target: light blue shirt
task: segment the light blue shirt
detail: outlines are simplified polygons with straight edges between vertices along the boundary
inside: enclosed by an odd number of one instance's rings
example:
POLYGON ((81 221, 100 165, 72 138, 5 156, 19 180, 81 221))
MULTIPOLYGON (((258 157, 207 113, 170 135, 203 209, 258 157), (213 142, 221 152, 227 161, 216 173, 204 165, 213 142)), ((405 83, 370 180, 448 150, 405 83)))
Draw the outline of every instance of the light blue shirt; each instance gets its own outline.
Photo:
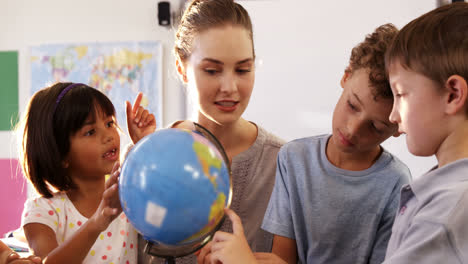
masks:
POLYGON ((468 159, 463 159, 431 171, 422 176, 401 190, 401 199, 399 212, 395 221, 384 264, 411 264, 415 263, 434 264, 444 263, 451 264, 468 263, 468 159))
POLYGON ((340 169, 329 162, 326 156, 326 147, 329 135, 322 135, 292 141, 283 146, 278 155, 276 179, 272 195, 263 222, 262 228, 274 234, 295 239, 297 246, 299 263, 331 263, 338 264, 381 263, 384 258, 394 219, 398 206, 401 185, 409 182, 410 174, 409 170, 402 162, 385 150, 371 167, 362 171, 351 171, 340 169))

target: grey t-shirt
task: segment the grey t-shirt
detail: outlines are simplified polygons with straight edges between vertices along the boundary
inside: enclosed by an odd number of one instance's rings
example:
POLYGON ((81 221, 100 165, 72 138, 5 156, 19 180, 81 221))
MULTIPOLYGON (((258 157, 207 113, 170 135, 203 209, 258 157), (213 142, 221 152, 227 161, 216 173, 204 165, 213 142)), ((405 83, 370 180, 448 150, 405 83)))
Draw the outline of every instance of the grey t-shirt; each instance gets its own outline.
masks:
POLYGON ((468 159, 462 159, 437 169, 433 169, 410 184, 403 187, 401 193, 400 209, 396 217, 384 264, 411 264, 415 263, 434 264, 444 263, 451 264, 468 263, 468 159))
POLYGON ((278 165, 275 185, 263 223, 262 228, 274 234, 297 240, 298 263, 331 263, 338 264, 381 263, 384 258, 387 244, 391 234, 391 228, 398 205, 400 190, 401 186, 409 182, 410 174, 409 169, 402 162, 385 150, 371 167, 362 171, 350 171, 341 169, 330 163, 326 156, 326 147, 329 134, 295 140, 288 143, 282 147, 278 155, 278 165))
MULTIPOLYGON (((244 227, 244 231, 248 242, 253 251, 260 252, 270 252, 272 244, 272 234, 261 229, 262 220, 272 191, 275 180, 276 160, 277 154, 284 141, 268 132, 260 126, 256 125, 258 129, 257 138, 251 147, 245 151, 233 157, 231 165, 232 174, 233 194, 231 207, 240 217, 244 227)), ((163 259, 149 256, 143 253, 144 243, 140 235, 139 246, 139 263, 164 263, 163 259)), ((193 254, 186 257, 176 259, 176 263, 196 263, 196 258, 193 254)), ((232 232, 232 224, 227 217, 220 230, 227 232, 232 232)))

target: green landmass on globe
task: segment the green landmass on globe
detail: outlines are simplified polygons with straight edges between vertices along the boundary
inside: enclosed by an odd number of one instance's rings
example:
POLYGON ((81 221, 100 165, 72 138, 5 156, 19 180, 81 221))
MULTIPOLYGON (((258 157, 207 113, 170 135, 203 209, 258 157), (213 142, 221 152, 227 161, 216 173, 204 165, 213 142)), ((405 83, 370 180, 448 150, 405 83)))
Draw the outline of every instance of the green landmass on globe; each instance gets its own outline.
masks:
POLYGON ((193 148, 195 152, 196 153, 205 175, 206 175, 213 185, 215 190, 217 190, 217 188, 216 175, 211 175, 210 172, 209 168, 211 167, 215 167, 216 169, 220 169, 222 165, 222 160, 221 160, 212 153, 208 147, 200 142, 194 141, 193 148))
MULTIPOLYGON (((216 191, 218 186, 217 181, 217 175, 211 175, 210 171, 210 167, 213 167, 219 170, 222 166, 222 160, 216 156, 216 154, 211 151, 208 146, 194 139, 193 149, 196 154, 198 158, 205 175, 210 181, 213 185, 213 186, 216 191)), ((222 218, 224 214, 224 209, 226 201, 226 197, 224 193, 220 192, 211 206, 207 224, 199 231, 193 235, 181 242, 184 243, 198 238, 213 229, 214 226, 217 225, 222 218)))
POLYGON ((211 206, 208 224, 204 227, 198 232, 181 242, 183 243, 199 238, 199 237, 204 235, 213 229, 214 226, 217 225, 222 218, 224 210, 225 205, 226 197, 223 193, 219 193, 216 200, 214 202, 211 206))

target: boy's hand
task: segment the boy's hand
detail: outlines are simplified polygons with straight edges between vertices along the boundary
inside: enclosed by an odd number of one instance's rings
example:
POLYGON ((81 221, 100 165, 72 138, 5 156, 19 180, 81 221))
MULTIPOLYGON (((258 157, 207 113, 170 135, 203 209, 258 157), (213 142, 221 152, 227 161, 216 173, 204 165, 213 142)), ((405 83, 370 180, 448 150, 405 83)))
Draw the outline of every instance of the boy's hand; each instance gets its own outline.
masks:
POLYGON ((91 218, 91 220, 95 223, 95 227, 100 231, 106 230, 109 225, 122 211, 118 191, 118 181, 120 173, 120 166, 119 162, 116 162, 112 170, 111 174, 109 178, 105 183, 105 190, 98 208, 91 218))
POLYGON ((27 257, 20 257, 16 252, 12 252, 7 258, 5 262, 5 264, 41 264, 42 262, 41 258, 33 255, 31 255, 27 257))
POLYGON ((210 259, 211 263, 221 263, 225 264, 236 263, 244 263, 248 264, 253 263, 257 263, 256 259, 249 246, 245 237, 243 228, 240 217, 235 214, 235 212, 229 209, 225 209, 225 212, 229 217, 232 222, 233 228, 233 234, 219 231, 215 233, 212 244, 211 249, 211 254, 210 259))
POLYGON ((143 97, 143 95, 140 91, 135 99, 133 106, 126 100, 126 108, 127 124, 129 135, 133 143, 136 144, 140 139, 149 134, 153 133, 156 129, 156 120, 154 115, 149 113, 148 110, 143 108, 140 104, 143 97))
POLYGON ((287 264, 287 262, 282 259, 278 256, 272 253, 256 252, 254 255, 257 261, 257 263, 262 264, 287 264))

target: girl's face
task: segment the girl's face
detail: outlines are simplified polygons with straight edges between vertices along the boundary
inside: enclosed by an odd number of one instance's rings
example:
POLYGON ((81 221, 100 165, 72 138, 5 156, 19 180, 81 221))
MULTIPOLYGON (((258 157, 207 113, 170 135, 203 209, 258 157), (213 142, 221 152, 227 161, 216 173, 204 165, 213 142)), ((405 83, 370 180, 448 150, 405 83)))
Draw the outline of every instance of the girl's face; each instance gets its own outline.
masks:
POLYGON ((91 177, 95 179, 111 172, 113 165, 119 159, 120 139, 118 129, 116 125, 114 116, 106 116, 101 110, 97 110, 95 114, 95 121, 90 114, 83 126, 74 134, 70 136, 70 150, 65 160, 68 170, 73 177, 77 176, 81 178, 86 177, 91 177))
POLYGON ((196 91, 199 115, 199 119, 208 119, 218 124, 227 124, 235 122, 239 119, 247 107, 252 91, 254 83, 254 66, 253 44, 248 31, 241 26, 228 26, 218 27, 209 29, 198 34, 193 43, 193 52, 187 61, 181 66, 179 71, 191 92, 196 91))

